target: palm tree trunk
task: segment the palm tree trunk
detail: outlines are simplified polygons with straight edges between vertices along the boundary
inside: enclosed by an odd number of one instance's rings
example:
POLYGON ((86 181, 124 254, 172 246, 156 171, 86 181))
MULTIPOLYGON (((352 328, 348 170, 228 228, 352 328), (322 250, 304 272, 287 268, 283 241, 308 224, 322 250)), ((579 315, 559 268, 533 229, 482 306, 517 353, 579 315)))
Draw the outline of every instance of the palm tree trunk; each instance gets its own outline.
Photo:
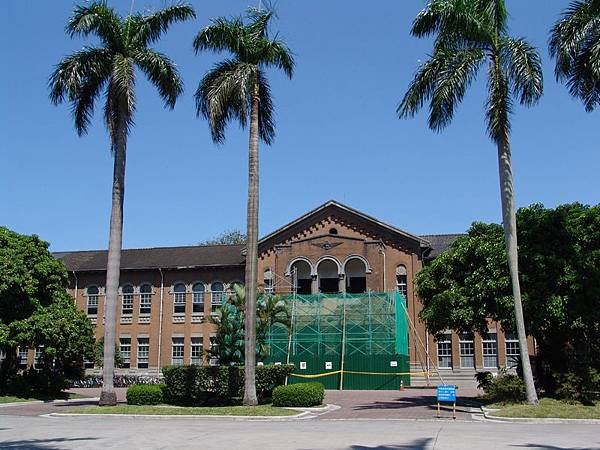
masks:
POLYGON ((508 260, 513 293, 517 331, 527 399, 528 403, 534 405, 538 403, 529 356, 523 313, 519 279, 516 216, 514 202, 514 191, 510 145, 506 136, 498 142, 498 155, 503 222, 508 260))
POLYGON ((126 115, 124 107, 120 107, 118 123, 119 128, 115 134, 112 198, 107 269, 105 307, 104 342, 103 365, 103 386, 99 402, 99 406, 110 406, 118 404, 113 384, 116 336, 116 326, 118 306, 118 293, 120 273, 120 264, 122 244, 123 214, 124 190, 126 158, 126 115))
POLYGON ((246 301, 245 306, 246 311, 245 316, 245 385, 243 405, 258 405, 256 392, 255 377, 256 355, 256 295, 258 247, 258 217, 259 195, 259 163, 258 146, 259 132, 258 128, 259 98, 258 84, 255 82, 252 100, 249 144, 248 189, 247 212, 247 244, 245 278, 246 301))

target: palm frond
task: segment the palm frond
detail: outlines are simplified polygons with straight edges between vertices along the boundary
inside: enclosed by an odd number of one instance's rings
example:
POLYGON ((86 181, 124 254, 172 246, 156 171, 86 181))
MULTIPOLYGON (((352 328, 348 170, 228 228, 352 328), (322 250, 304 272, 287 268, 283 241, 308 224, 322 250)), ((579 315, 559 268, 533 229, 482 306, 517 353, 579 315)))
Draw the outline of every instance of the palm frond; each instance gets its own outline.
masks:
POLYGON ((274 17, 275 13, 272 9, 261 10, 257 8, 249 8, 247 11, 247 17, 251 20, 250 24, 245 27, 254 38, 260 39, 267 38, 268 34, 268 27, 270 20, 274 17))
POLYGON ((432 130, 439 131, 448 125, 453 119, 455 107, 461 102, 464 97, 467 88, 473 81, 485 57, 484 53, 481 49, 461 50, 455 50, 448 49, 435 51, 441 53, 438 57, 441 63, 434 88, 431 96, 431 100, 429 122, 429 126, 432 130))
POLYGON ((105 46, 115 49, 124 47, 123 37, 121 24, 122 20, 113 9, 107 6, 105 1, 95 1, 86 6, 76 6, 73 13, 66 27, 66 31, 71 37, 78 36, 86 37, 91 34, 95 34, 101 39, 105 46))
POLYGON ((165 101, 165 107, 174 108, 177 98, 183 93, 183 82, 174 63, 165 55, 154 50, 148 49, 134 53, 133 59, 138 66, 146 75, 149 79, 157 88, 161 97, 165 101))
POLYGON ((197 17, 192 6, 186 3, 178 3, 158 11, 150 15, 145 16, 139 15, 135 29, 134 39, 138 46, 143 48, 157 41, 163 33, 167 31, 171 24, 188 20, 197 17))
POLYGON ((283 41, 277 40, 265 41, 261 54, 261 63, 266 66, 273 66, 284 71, 285 74, 291 79, 293 75, 293 71, 295 66, 295 62, 291 50, 287 47, 283 41))
POLYGON ((236 118, 242 128, 246 127, 250 110, 249 103, 253 84, 257 75, 257 70, 256 66, 235 60, 225 60, 217 65, 202 78, 195 95, 197 115, 202 116, 208 120, 214 142, 219 143, 224 142, 225 136, 224 132, 229 121, 236 118))
POLYGON ((206 27, 198 33, 193 42, 194 49, 197 53, 203 50, 209 50, 217 52, 227 50, 237 56, 245 46, 247 39, 242 19, 238 17, 232 19, 220 18, 214 19, 210 25, 206 27))
POLYGON ((111 138, 111 150, 115 150, 118 140, 127 136, 133 123, 133 115, 135 111, 135 75, 132 61, 117 53, 114 57, 111 77, 107 88, 106 97, 106 101, 104 110, 105 122, 111 138), (126 136, 118 136, 117 134, 120 129, 126 136))
POLYGON ((503 71, 501 63, 499 61, 495 63, 493 62, 489 65, 488 74, 488 98, 486 106, 487 130, 490 138, 494 143, 499 144, 505 141, 510 134, 510 115, 512 111, 512 101, 510 95, 508 76, 503 71))
POLYGON ((503 37, 500 42, 500 56, 506 72, 512 85, 513 91, 523 105, 530 106, 538 102, 543 94, 543 76, 541 59, 536 48, 523 39, 516 39, 508 37, 503 37))
POLYGON ((475 0, 476 8, 481 16, 484 18, 484 22, 490 25, 496 34, 504 34, 507 29, 507 25, 508 15, 506 7, 505 0, 475 0))
POLYGON ((399 118, 404 118, 413 117, 421 110, 424 105, 431 97, 433 93, 439 72, 443 63, 438 53, 437 57, 434 55, 417 69, 413 79, 410 84, 408 89, 402 100, 398 106, 396 112, 399 118))
POLYGON ((268 81, 263 72, 259 70, 257 74, 257 79, 259 95, 259 135, 263 142, 268 145, 271 145, 274 139, 275 135, 274 108, 271 95, 270 87, 268 81))

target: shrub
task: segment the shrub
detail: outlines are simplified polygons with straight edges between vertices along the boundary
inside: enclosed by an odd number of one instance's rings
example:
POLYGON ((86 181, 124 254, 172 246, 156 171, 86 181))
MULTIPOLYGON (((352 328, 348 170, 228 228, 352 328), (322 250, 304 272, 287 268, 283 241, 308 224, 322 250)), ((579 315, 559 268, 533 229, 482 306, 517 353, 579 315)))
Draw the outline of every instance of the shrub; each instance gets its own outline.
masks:
POLYGON ((477 372, 474 376, 474 377, 477 382, 477 388, 485 391, 493 381, 493 375, 491 372, 487 371, 482 371, 484 372, 477 372))
POLYGON ((593 368, 587 368, 578 373, 570 372, 563 374, 554 374, 557 385, 555 393, 558 398, 565 401, 573 403, 577 402, 586 403, 594 402, 600 395, 600 372, 593 368))
POLYGON ((500 371, 498 376, 494 377, 483 387, 485 394, 485 399, 491 402, 506 403, 518 403, 525 400, 525 388, 523 380, 516 375, 510 374, 506 372, 506 368, 500 371))
POLYGON ((280 407, 308 407, 321 405, 324 398, 324 385, 315 381, 310 383, 300 383, 276 387, 273 392, 273 405, 280 407))
MULTIPOLYGON (((244 366, 204 366, 192 365, 190 366, 171 366, 163 368, 165 387, 164 393, 166 402, 181 405, 192 406, 212 404, 230 405, 241 402, 244 386, 244 366)), ((271 396, 275 387, 284 383, 286 377, 292 373, 294 365, 268 365, 256 367, 256 388, 259 402, 271 396)))
POLYGON ((163 392, 164 386, 160 385, 133 385, 128 388, 126 393, 127 403, 130 405, 155 405, 163 403, 163 392))

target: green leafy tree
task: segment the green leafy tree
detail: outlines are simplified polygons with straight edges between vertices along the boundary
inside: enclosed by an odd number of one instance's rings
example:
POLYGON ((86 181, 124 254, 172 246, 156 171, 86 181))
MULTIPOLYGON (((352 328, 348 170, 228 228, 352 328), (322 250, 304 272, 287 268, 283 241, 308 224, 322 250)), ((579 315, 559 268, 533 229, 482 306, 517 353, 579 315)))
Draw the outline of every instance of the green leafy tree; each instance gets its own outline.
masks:
MULTIPOLYGON (((228 299, 217 311, 217 316, 208 319, 217 326, 217 332, 214 348, 207 352, 210 357, 218 359, 221 365, 237 365, 244 364, 245 358, 245 334, 244 330, 245 316, 245 287, 235 283, 232 287, 233 292, 228 299)), ((264 360, 269 355, 269 345, 267 341, 268 334, 272 327, 278 325, 283 326, 289 330, 290 326, 290 318, 288 305, 281 297, 273 295, 261 295, 257 301, 257 309, 256 340, 255 355, 264 360)))
POLYGON ((249 330, 245 337, 245 376, 244 405, 257 405, 255 378, 255 337, 258 246, 259 163, 259 138, 267 145, 271 144, 275 136, 274 108, 265 70, 272 67, 282 70, 290 79, 293 73, 294 61, 290 51, 282 40, 269 35, 268 27, 274 12, 249 9, 248 14, 249 23, 245 23, 241 17, 231 18, 218 18, 197 34, 193 44, 196 52, 207 50, 218 52, 228 51, 233 57, 218 64, 203 77, 195 94, 198 115, 208 119, 214 143, 222 143, 225 138, 225 129, 230 121, 237 120, 242 128, 249 126, 247 226, 247 247, 245 279, 247 301, 245 319, 245 329, 249 330))
POLYGON ((486 105, 486 122, 488 134, 497 147, 503 222, 519 341, 520 341, 528 403, 537 405, 537 398, 527 350, 520 291, 517 246, 517 238, 510 142, 510 119, 514 99, 526 106, 532 106, 541 98, 543 87, 541 61, 536 49, 523 39, 511 37, 508 33, 508 14, 503 0, 431 0, 413 23, 412 34, 417 37, 435 36, 433 54, 418 70, 397 110, 400 119, 413 116, 429 101, 430 105, 429 126, 432 130, 440 131, 452 121, 455 108, 462 100, 467 89, 475 79, 479 70, 486 64, 488 97, 486 105))
POLYGON ((238 229, 226 231, 215 237, 215 238, 200 242, 198 245, 234 245, 245 244, 247 241, 247 237, 238 229))
POLYGON ((555 73, 557 80, 565 82, 569 91, 572 96, 581 100, 584 104, 586 111, 591 112, 600 102, 600 54, 598 50, 600 43, 600 36, 598 24, 600 20, 600 2, 596 0, 579 0, 570 2, 569 7, 564 10, 561 17, 552 28, 549 43, 550 53, 552 57, 556 59, 555 73))
MULTIPOLYGON (((104 337, 102 337, 96 342, 94 352, 94 357, 93 361, 96 366, 102 367, 104 360, 104 337)), ((120 350, 119 345, 115 343, 114 362, 114 368, 121 368, 123 365, 123 359, 120 350)))
MULTIPOLYGON (((537 378, 546 392, 554 392, 559 388, 557 381, 565 374, 573 373, 584 380, 594 371, 600 371, 600 312, 598 305, 600 294, 600 205, 590 207, 575 203, 547 209, 539 204, 520 209, 517 214, 519 234, 524 315, 527 323, 527 333, 535 338, 538 349, 537 362, 537 378)), ((424 305, 420 317, 432 333, 439 333, 448 328, 460 331, 476 330, 483 333, 487 331, 487 318, 500 321, 505 331, 514 332, 516 328, 506 250, 503 245, 502 229, 499 225, 474 223, 466 236, 457 239, 449 251, 442 254, 416 276, 418 294, 424 305)))
POLYGON ((107 268, 105 346, 103 372, 104 382, 100 400, 100 405, 116 405, 116 399, 113 384, 115 335, 122 238, 126 156, 127 140, 134 122, 136 69, 140 70, 157 89, 167 108, 173 108, 178 97, 183 91, 183 85, 175 65, 167 56, 151 48, 168 29, 171 24, 195 17, 193 7, 182 4, 168 7, 147 16, 138 13, 123 17, 119 15, 103 1, 95 1, 83 6, 77 6, 66 27, 66 32, 72 37, 93 35, 99 39, 100 47, 87 47, 64 58, 56 67, 49 80, 51 101, 56 104, 68 101, 71 105, 75 127, 79 135, 85 134, 91 122, 95 104, 100 98, 104 99, 104 121, 110 137, 114 164, 107 268))
POLYGON ((0 350, 4 351, 6 358, 0 370, 0 386, 7 387, 10 378, 16 375, 16 348, 20 346, 26 348, 43 346, 44 370, 47 378, 54 378, 58 376, 78 377, 84 359, 89 357, 93 351, 94 338, 92 325, 84 313, 76 309, 73 299, 67 295, 68 280, 67 273, 62 263, 54 258, 48 250, 48 244, 37 237, 18 234, 4 227, 0 227, 0 350))

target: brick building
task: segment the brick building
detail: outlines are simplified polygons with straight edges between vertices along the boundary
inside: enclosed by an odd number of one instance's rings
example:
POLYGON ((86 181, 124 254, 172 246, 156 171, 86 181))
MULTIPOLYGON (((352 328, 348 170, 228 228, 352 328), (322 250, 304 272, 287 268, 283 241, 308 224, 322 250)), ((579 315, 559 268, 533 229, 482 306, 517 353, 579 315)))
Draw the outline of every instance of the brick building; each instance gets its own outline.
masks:
MULTIPOLYGON (((352 293, 400 291, 406 298, 410 329, 409 339, 410 370, 439 369, 445 380, 471 383, 474 370, 495 370, 499 367, 514 365, 518 357, 518 343, 515 336, 505 336, 497 323, 490 323, 489 333, 484 336, 458 335, 450 331, 437 341, 427 333, 418 316, 421 307, 413 285, 414 275, 430 260, 446 250, 458 235, 419 236, 408 233, 335 201, 329 201, 259 240, 259 281, 267 292, 300 294, 346 292, 352 293)), ((117 341, 126 365, 122 372, 152 373, 169 364, 203 363, 203 350, 211 345, 214 329, 205 319, 222 303, 232 283, 244 281, 245 249, 244 245, 216 245, 122 250, 117 341)), ((55 253, 56 257, 63 261, 69 273, 70 291, 78 307, 85 311, 96 326, 96 337, 103 336, 104 290, 107 251, 76 251, 55 253)))

